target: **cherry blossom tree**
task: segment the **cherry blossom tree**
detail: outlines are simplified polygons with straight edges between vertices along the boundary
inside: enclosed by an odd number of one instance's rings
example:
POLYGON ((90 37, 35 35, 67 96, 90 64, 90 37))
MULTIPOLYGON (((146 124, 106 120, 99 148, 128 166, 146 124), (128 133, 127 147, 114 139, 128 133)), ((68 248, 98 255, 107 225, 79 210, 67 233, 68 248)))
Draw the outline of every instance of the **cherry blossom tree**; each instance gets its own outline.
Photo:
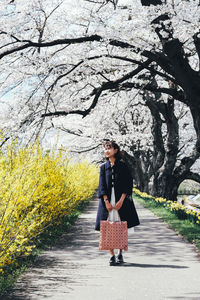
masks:
POLYGON ((160 158, 160 166, 156 172, 154 167, 154 194, 173 198, 180 182, 187 178, 194 179, 200 181, 198 174, 191 171, 200 154, 199 56, 199 1, 132 1, 128 0, 110 1, 53 1, 42 1, 37 0, 30 2, 21 1, 7 2, 1 15, 1 48, 0 59, 2 68, 1 77, 1 90, 5 91, 7 87, 15 92, 15 105, 18 109, 11 111, 13 126, 22 133, 28 130, 30 138, 53 127, 57 117, 69 117, 76 114, 86 120, 96 108, 102 107, 113 98, 125 94, 120 101, 124 101, 124 96, 128 103, 134 103, 136 90, 141 91, 140 95, 151 113, 154 130, 167 132, 166 145, 157 137, 154 142, 156 156, 160 158), (189 109, 196 135, 194 148, 187 155, 179 150, 183 149, 178 142, 174 143, 174 134, 178 136, 176 127, 170 126, 171 121, 174 126, 176 119, 174 112, 174 101, 189 109), (166 190, 166 186, 172 191, 171 185, 175 186, 173 195, 166 190), (163 119, 167 126, 163 126, 163 119))

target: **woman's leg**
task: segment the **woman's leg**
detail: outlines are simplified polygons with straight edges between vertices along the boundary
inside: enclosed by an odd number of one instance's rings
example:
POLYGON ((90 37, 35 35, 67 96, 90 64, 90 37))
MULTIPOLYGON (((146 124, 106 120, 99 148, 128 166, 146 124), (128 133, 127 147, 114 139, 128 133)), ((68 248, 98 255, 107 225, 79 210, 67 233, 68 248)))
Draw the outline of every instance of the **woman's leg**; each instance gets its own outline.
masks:
POLYGON ((111 256, 114 256, 114 249, 110 249, 109 251, 111 256))
POLYGON ((116 260, 114 252, 114 249, 110 249, 109 251, 111 256, 109 262, 110 266, 114 266, 116 264, 116 260))
POLYGON ((117 258, 117 263, 123 263, 124 262, 122 253, 122 249, 119 249, 119 252, 117 258))

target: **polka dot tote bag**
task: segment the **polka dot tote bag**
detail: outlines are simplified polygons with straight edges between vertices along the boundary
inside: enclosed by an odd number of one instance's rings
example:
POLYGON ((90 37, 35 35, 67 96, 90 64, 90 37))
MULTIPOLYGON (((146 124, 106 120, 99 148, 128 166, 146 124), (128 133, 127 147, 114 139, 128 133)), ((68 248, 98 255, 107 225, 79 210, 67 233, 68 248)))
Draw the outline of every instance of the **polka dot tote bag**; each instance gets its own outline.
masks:
POLYGON ((127 222, 125 221, 121 221, 119 216, 119 221, 115 222, 110 222, 109 219, 100 222, 100 235, 99 250, 119 249, 128 250, 128 237, 127 222))

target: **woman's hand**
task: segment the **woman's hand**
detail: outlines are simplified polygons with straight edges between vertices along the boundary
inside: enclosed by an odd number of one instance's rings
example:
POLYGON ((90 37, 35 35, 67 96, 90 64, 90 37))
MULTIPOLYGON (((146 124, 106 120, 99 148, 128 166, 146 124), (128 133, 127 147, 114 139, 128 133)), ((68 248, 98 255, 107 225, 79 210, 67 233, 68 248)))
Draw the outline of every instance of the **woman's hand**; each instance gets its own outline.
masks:
POLYGON ((122 207, 123 203, 124 200, 122 199, 120 199, 115 205, 114 209, 118 210, 122 207))
POLYGON ((126 193, 123 193, 121 196, 120 200, 116 203, 114 209, 119 210, 122 206, 126 196, 126 193))
POLYGON ((105 205, 107 210, 110 212, 113 208, 113 207, 108 200, 106 202, 105 200, 105 205))

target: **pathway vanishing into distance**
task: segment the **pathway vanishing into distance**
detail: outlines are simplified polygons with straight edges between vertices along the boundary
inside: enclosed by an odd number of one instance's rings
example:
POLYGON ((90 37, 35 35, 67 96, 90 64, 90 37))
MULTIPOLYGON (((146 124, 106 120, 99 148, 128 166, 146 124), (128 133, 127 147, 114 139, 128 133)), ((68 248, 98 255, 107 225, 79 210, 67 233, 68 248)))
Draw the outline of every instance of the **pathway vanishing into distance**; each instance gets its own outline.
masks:
POLYGON ((135 228, 135 232, 129 236, 129 250, 123 254, 126 262, 123 266, 109 266, 109 253, 98 250, 99 233, 94 230, 94 226, 98 200, 94 199, 85 210, 70 231, 62 236, 55 246, 38 257, 33 268, 24 273, 15 286, 10 292, 8 296, 0 297, 3 300, 41 300, 45 299, 54 300, 141 300, 147 299, 151 300, 174 299, 196 299, 200 300, 200 258, 197 253, 194 246, 186 242, 172 230, 168 228, 166 224, 153 215, 149 210, 145 209, 136 202, 136 206, 140 219, 141 225, 135 228))

